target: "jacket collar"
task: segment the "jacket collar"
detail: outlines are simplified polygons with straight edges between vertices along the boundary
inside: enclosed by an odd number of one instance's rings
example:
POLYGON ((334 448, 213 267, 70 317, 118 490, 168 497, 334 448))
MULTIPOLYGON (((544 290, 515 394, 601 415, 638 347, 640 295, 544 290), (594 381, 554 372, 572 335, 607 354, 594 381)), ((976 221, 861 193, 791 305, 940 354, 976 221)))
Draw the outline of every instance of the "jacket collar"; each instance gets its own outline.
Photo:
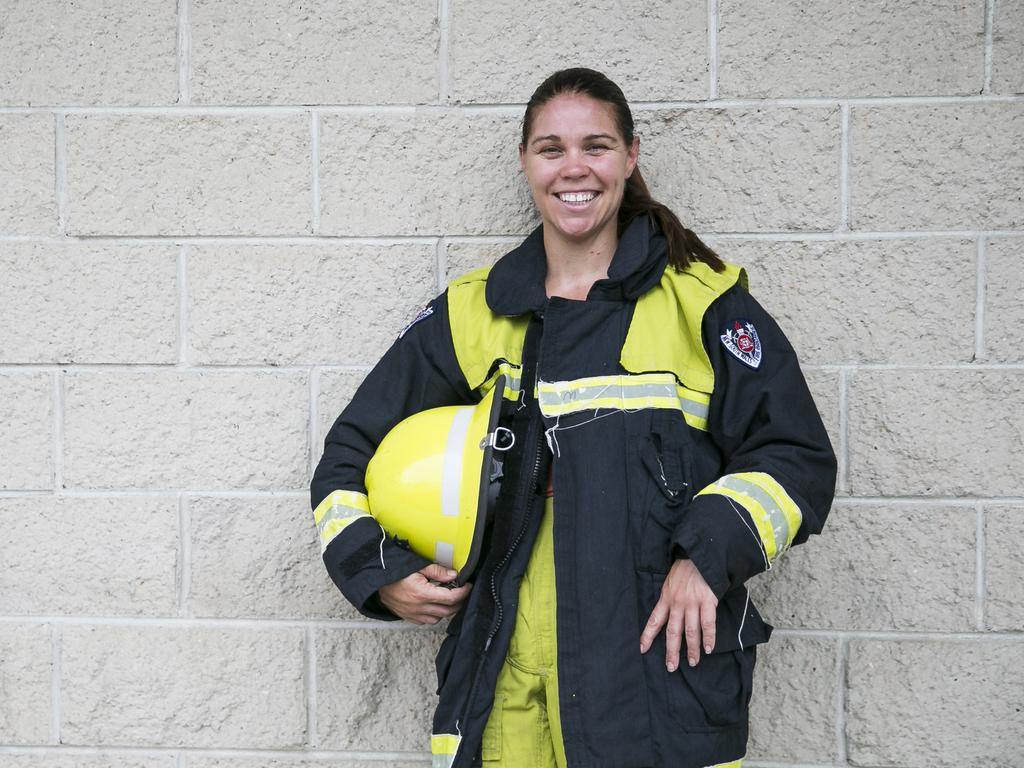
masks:
MULTIPOLYGON (((623 232, 609 267, 607 278, 597 281, 591 289, 588 299, 607 301, 632 301, 654 286, 660 279, 667 261, 666 241, 652 219, 645 214, 634 219, 623 232)), ((491 310, 499 315, 514 316, 543 310, 547 300, 544 284, 547 270, 542 223, 520 245, 502 257, 491 270, 488 276, 486 290, 486 301, 491 310)))

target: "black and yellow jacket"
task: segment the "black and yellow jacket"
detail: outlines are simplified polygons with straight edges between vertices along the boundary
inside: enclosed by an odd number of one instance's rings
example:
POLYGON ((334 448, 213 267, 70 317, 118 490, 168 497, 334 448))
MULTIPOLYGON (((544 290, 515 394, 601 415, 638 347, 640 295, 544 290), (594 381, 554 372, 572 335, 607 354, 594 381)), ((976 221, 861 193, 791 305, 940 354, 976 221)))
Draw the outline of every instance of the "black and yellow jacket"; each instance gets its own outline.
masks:
POLYGON ((518 589, 539 524, 549 470, 557 502, 554 522, 560 715, 568 764, 573 768, 695 768, 742 758, 746 747, 748 706, 756 645, 767 640, 771 630, 750 602, 743 582, 770 567, 785 549, 820 531, 832 501, 836 466, 833 451, 790 345, 777 325, 745 289, 745 274, 734 266, 719 274, 699 262, 681 273, 666 268, 665 240, 646 216, 626 227, 605 279, 594 284, 585 302, 545 296, 546 265, 541 228, 492 267, 456 279, 395 341, 330 430, 312 484, 312 502, 329 574, 348 599, 367 617, 395 619, 377 599, 376 590, 428 564, 386 536, 367 512, 363 471, 376 446, 390 428, 409 415, 435 406, 477 402, 503 372, 511 383, 505 418, 518 437, 507 461, 489 542, 464 609, 451 621, 437 659, 439 694, 432 743, 435 767, 478 765, 481 738, 513 628, 518 589), (664 631, 646 655, 639 653, 639 637, 674 558, 691 558, 718 598, 716 646, 694 666, 666 672, 664 631))

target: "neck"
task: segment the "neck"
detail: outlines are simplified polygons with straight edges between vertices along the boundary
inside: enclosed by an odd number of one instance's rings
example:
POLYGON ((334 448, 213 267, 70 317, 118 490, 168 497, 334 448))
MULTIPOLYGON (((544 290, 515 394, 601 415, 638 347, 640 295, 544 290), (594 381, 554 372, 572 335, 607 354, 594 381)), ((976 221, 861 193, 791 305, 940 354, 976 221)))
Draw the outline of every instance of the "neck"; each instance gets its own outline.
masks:
POLYGON ((544 229, 544 242, 547 264, 545 287, 547 295, 579 300, 585 300, 594 282, 608 276, 608 269, 618 243, 615 225, 606 228, 587 241, 576 241, 566 240, 544 229))

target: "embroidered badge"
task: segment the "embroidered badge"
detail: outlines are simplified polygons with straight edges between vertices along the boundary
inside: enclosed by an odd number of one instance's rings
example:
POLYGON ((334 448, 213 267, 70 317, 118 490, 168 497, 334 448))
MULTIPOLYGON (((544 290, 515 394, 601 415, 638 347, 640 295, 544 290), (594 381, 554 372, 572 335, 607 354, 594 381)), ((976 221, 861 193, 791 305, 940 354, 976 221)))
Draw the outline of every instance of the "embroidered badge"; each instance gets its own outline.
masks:
POLYGON ((400 339, 416 324, 430 316, 433 313, 434 309, 433 303, 426 306, 403 328, 398 337, 400 339))
POLYGON ((762 358, 762 348, 760 340, 753 324, 746 320, 736 319, 726 325, 720 338, 726 349, 742 362, 754 369, 758 368, 762 358))

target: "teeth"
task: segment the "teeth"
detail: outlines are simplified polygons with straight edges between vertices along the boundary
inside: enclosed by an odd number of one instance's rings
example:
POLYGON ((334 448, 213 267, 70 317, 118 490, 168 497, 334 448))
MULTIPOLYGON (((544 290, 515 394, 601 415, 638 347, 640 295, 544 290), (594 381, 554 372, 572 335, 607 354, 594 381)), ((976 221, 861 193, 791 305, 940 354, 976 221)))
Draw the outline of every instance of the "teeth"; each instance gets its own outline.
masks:
POLYGON ((593 199, 595 196, 595 192, 568 192, 566 193, 561 193, 558 195, 561 200, 565 202, 587 202, 593 199))

